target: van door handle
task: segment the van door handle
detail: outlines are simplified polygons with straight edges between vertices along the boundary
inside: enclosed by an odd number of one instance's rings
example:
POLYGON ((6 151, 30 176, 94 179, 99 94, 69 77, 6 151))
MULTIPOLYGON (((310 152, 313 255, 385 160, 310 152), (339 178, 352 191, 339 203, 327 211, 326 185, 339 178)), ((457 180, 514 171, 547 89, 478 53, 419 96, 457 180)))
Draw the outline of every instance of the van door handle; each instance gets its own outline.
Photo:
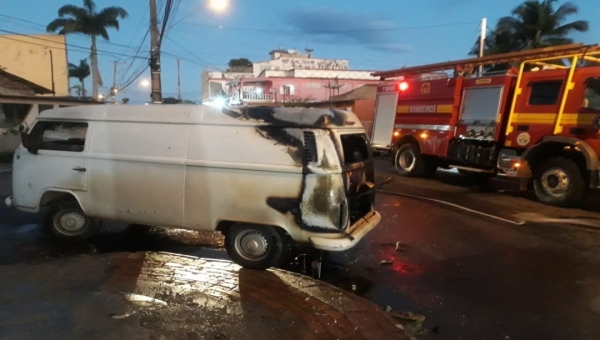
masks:
POLYGON ((86 168, 80 167, 76 167, 72 169, 75 171, 84 172, 86 172, 86 168))

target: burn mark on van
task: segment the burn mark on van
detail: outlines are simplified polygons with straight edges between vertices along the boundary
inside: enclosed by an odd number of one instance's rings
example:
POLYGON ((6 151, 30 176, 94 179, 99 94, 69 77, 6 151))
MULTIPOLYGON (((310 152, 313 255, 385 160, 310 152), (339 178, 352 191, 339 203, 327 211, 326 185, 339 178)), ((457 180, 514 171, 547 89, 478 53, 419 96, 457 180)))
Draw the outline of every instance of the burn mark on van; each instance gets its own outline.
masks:
POLYGON ((272 140, 277 144, 281 145, 286 146, 286 151, 294 161, 297 165, 302 166, 303 164, 302 149, 303 151, 303 143, 298 136, 295 136, 291 130, 285 128, 270 126, 260 126, 256 127, 256 131, 263 137, 272 140))
POLYGON ((253 106, 251 107, 243 107, 239 109, 224 108, 223 113, 233 118, 238 119, 261 121, 269 125, 297 127, 314 127, 337 126, 345 126, 349 117, 344 112, 333 109, 309 108, 288 108, 261 106, 253 106))
POLYGON ((272 197, 268 197, 267 200, 267 204, 274 209, 282 213, 286 213, 290 212, 293 214, 297 214, 300 206, 300 202, 298 198, 288 198, 272 197))
POLYGON ((305 176, 304 181, 305 182, 301 205, 301 215, 302 225, 306 228, 314 231, 329 232, 333 232, 340 231, 340 216, 344 214, 340 209, 345 209, 338 204, 345 201, 345 193, 341 176, 337 175, 321 175, 313 174, 305 176))

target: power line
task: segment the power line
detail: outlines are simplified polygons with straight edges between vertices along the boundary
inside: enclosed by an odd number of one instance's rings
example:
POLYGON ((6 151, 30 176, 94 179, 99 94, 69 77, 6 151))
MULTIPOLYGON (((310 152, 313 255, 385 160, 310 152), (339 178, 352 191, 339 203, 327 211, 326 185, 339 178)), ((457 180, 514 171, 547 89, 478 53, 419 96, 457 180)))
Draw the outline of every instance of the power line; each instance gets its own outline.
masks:
MULTIPOLYGON (((1 35, 0 39, 6 39, 25 43, 39 46, 55 48, 55 49, 67 51, 67 44, 64 48, 47 44, 30 42, 31 41, 22 40, 10 37, 2 36, 1 35)), ((53 40, 45 39, 37 36, 19 33, 12 31, 0 29, 0 32, 4 32, 19 36, 26 37, 43 41, 47 41, 56 44, 61 44, 53 40)), ((116 57, 121 57, 142 58, 131 55, 113 52, 102 50, 97 49, 98 54, 111 56, 116 57)), ((78 49, 77 52, 86 52, 90 49, 87 47, 70 44, 68 46, 72 48, 78 49)))
MULTIPOLYGON (((40 27, 44 28, 48 26, 42 24, 25 19, 20 18, 3 14, 0 14, 0 17, 3 17, 23 22, 31 24, 40 27)), ((101 43, 130 49, 134 49, 133 48, 132 46, 115 43, 108 41, 104 40, 100 40, 97 42, 101 43)), ((88 38, 90 37, 86 35, 81 33, 77 33, 73 32, 68 34, 74 35, 81 38, 88 38)))
POLYGON ((372 28, 358 29, 336 30, 307 30, 303 31, 297 30, 267 29, 247 27, 240 27, 217 25, 212 25, 190 22, 181 22, 183 23, 193 25, 219 29, 239 30, 248 31, 268 33, 289 34, 305 33, 306 34, 328 34, 341 33, 364 32, 372 32, 395 31, 401 30, 422 29, 453 26, 466 25, 476 23, 479 21, 470 21, 468 22, 462 22, 439 24, 416 26, 397 27, 389 28, 372 28))
POLYGON ((175 44, 182 49, 188 53, 192 56, 196 58, 200 61, 206 65, 211 66, 216 68, 220 71, 223 72, 223 71, 219 69, 219 68, 207 61, 198 56, 174 40, 168 37, 167 38, 168 40, 175 44))

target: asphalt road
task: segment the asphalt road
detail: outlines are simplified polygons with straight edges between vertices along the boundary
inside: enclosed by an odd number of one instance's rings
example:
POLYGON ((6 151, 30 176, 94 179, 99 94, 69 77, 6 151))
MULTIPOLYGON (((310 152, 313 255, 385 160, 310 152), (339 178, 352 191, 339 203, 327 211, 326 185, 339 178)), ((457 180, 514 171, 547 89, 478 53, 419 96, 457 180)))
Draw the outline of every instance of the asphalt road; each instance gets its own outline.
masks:
MULTIPOLYGON (((379 177, 393 176, 393 181, 377 197, 377 208, 383 215, 382 224, 354 249, 341 253, 325 254, 321 279, 366 297, 383 307, 422 314, 426 318, 421 328, 413 327, 413 332, 423 339, 600 339, 600 329, 597 325, 600 315, 600 198, 595 194, 578 209, 561 209, 541 205, 528 195, 515 191, 514 183, 499 179, 484 183, 473 182, 454 173, 439 171, 436 179, 409 179, 396 177, 388 163, 382 161, 378 163, 379 177), (393 262, 388 265, 379 264, 383 260, 393 262)), ((41 259, 121 251, 158 250, 218 258, 228 257, 219 246, 222 241, 219 237, 191 232, 109 225, 96 240, 81 245, 66 245, 51 238, 39 226, 40 216, 19 213, 0 206, 0 264, 29 262, 41 259)), ((10 174, 0 172, 0 198, 8 194, 10 174)), ((287 266, 298 271, 303 271, 304 257, 287 266)))

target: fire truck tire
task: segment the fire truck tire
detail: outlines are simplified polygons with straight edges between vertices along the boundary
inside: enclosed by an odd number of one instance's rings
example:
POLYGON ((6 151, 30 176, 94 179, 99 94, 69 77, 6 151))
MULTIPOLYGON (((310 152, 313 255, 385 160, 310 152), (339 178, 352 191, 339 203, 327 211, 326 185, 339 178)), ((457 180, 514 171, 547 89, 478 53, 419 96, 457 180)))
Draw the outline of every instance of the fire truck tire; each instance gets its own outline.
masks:
POLYGON ((424 176, 426 171, 425 161, 417 145, 410 143, 408 143, 401 146, 396 153, 394 159, 394 164, 396 169, 400 176, 407 177, 415 177, 424 176))
POLYGON ((534 170, 534 190, 537 197, 540 201, 546 204, 556 206, 571 207, 579 203, 585 198, 587 191, 586 182, 580 169, 572 160, 564 157, 553 157, 542 163, 538 168, 534 170))

